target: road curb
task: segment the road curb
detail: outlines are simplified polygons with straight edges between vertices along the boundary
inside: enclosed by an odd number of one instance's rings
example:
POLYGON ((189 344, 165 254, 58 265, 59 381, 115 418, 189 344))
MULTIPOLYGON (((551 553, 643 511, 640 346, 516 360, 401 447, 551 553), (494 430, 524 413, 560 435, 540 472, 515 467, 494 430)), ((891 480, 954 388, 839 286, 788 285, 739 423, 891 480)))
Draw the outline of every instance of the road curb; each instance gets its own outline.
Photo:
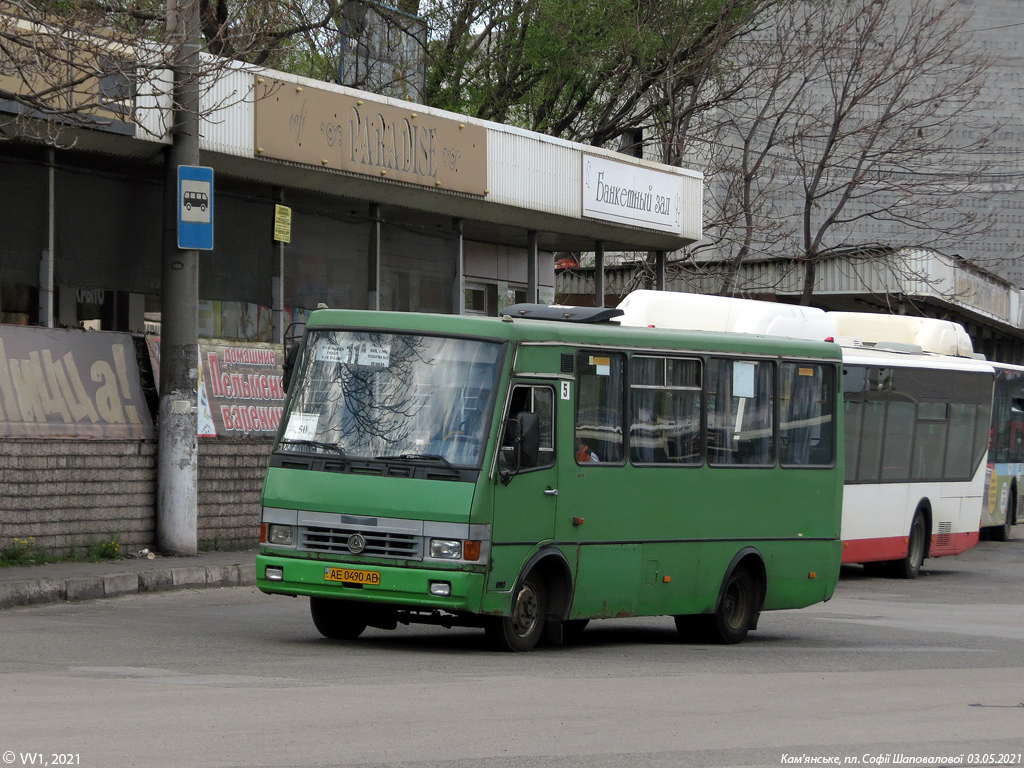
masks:
POLYGON ((0 584, 0 609, 57 602, 73 602, 149 592, 234 586, 250 586, 256 583, 254 563, 233 565, 189 566, 151 570, 135 573, 131 572, 82 577, 25 579, 0 584))

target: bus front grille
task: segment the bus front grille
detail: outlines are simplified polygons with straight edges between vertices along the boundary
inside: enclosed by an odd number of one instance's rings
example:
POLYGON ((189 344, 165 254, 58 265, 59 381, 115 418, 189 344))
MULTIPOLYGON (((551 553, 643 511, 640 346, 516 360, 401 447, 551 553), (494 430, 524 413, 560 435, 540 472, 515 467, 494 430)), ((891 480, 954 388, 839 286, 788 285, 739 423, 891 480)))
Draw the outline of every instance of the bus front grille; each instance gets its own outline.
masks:
POLYGON ((300 550, 317 552, 342 554, 349 558, 356 556, 361 557, 380 557, 418 560, 422 560, 422 536, 376 530, 370 531, 351 528, 318 526, 300 526, 298 546, 300 550), (352 552, 349 545, 350 537, 356 534, 360 535, 364 543, 363 549, 357 554, 352 552))

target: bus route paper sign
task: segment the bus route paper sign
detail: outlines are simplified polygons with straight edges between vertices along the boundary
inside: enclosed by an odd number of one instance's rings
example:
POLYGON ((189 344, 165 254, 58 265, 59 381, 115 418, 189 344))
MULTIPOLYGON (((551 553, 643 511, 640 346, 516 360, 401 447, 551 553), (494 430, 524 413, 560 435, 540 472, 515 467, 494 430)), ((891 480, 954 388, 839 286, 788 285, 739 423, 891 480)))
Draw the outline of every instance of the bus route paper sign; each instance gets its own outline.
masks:
POLYGON ((292 209, 287 206, 276 204, 275 207, 274 232, 274 241, 280 242, 289 243, 291 238, 292 214, 292 209))

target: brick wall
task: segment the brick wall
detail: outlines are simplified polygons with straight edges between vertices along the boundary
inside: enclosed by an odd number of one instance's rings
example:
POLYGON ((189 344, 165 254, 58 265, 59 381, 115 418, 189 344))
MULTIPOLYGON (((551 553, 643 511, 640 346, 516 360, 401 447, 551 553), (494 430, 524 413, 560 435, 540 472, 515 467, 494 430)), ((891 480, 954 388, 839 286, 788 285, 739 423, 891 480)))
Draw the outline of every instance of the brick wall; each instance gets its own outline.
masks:
POLYGON ((198 512, 198 540, 200 549, 240 549, 254 547, 258 544, 260 516, 260 495, 272 445, 270 440, 219 438, 215 440, 201 440, 199 445, 198 512))
MULTIPOLYGON (((84 553, 90 544, 116 537, 127 551, 153 546, 155 537, 157 455, 154 441, 77 441, 0 439, 0 548, 9 546, 15 539, 33 538, 35 544, 54 554, 84 553)), ((200 441, 198 475, 198 538, 200 549, 240 549, 254 546, 258 538, 260 493, 271 445, 269 440, 219 440, 200 441)))

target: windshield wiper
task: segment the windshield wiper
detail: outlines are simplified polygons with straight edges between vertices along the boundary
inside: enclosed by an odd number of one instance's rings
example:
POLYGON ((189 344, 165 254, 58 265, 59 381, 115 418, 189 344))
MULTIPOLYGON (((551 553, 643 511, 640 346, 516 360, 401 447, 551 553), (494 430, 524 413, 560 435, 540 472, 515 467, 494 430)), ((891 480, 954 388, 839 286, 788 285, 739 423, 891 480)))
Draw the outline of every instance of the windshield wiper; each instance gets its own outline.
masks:
POLYGON ((334 452, 343 458, 347 458, 344 450, 335 444, 305 439, 294 439, 284 438, 279 441, 279 445, 284 444, 305 446, 317 448, 334 452))
POLYGON ((418 454, 407 453, 393 456, 380 456, 374 457, 380 460, 397 460, 408 461, 423 460, 434 461, 442 464, 453 471, 457 471, 456 467, 447 459, 443 456, 438 454, 418 454))

